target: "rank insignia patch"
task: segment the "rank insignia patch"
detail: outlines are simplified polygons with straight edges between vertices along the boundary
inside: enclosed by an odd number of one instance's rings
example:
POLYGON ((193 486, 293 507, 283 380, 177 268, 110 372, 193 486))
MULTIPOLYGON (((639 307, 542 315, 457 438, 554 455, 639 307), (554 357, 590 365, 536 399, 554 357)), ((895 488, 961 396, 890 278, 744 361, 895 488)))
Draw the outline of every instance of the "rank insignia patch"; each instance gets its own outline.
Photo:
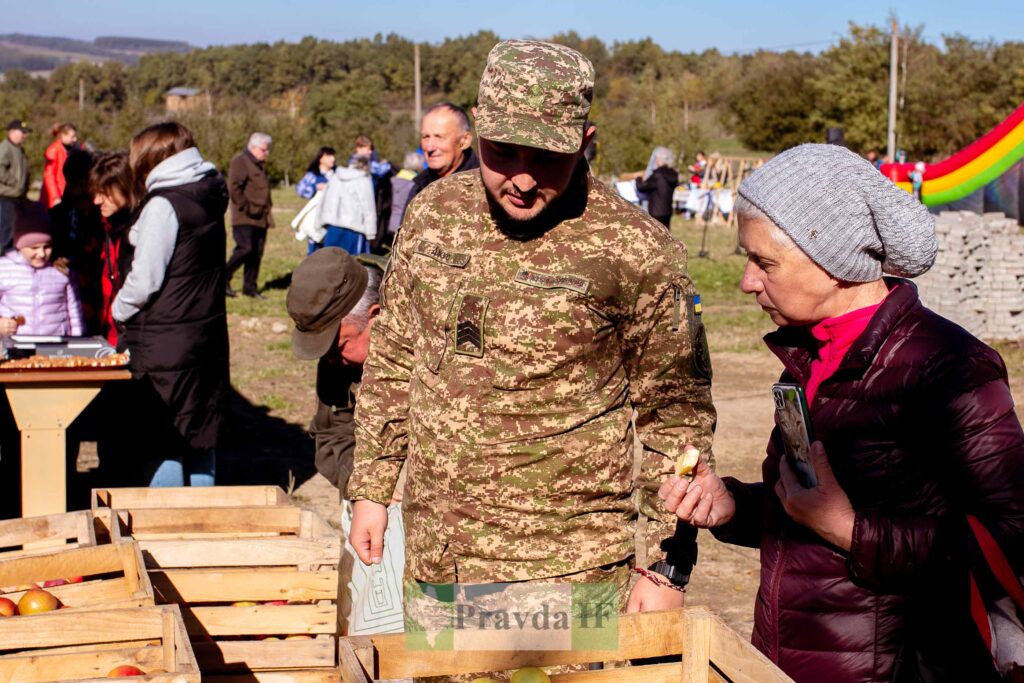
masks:
POLYGON ((482 357, 484 349, 483 343, 484 337, 484 320, 488 305, 488 299, 474 294, 466 294, 462 298, 459 308, 456 325, 456 340, 455 353, 477 357, 482 357))

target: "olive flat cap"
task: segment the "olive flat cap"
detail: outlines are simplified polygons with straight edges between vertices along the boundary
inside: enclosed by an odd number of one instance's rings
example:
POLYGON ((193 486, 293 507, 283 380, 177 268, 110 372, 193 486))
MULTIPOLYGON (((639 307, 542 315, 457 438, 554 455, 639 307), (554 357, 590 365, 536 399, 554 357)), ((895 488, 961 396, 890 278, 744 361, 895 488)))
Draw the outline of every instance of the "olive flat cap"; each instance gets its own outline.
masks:
POLYGON ((302 360, 319 359, 328 352, 338 332, 340 322, 354 307, 359 301, 366 289, 368 278, 366 267, 358 262, 342 249, 334 247, 325 247, 306 257, 293 272, 291 284, 286 297, 286 307, 295 324, 292 334, 292 347, 295 357, 302 360))

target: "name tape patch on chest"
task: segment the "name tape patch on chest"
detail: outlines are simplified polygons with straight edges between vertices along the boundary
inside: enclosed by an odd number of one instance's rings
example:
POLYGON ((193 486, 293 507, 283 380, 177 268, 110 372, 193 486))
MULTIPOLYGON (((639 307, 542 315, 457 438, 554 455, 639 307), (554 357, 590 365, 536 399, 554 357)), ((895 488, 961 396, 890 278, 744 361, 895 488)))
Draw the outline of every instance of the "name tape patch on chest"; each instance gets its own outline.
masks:
POLYGON ((576 292, 580 294, 586 294, 590 286, 590 280, 581 276, 570 274, 551 274, 520 267, 514 279, 515 282, 544 289, 564 289, 576 292))
POLYGON ((418 240, 413 247, 414 253, 426 256, 445 265, 460 268, 466 267, 470 261, 470 256, 464 253, 449 251, 440 245, 424 240, 418 240))

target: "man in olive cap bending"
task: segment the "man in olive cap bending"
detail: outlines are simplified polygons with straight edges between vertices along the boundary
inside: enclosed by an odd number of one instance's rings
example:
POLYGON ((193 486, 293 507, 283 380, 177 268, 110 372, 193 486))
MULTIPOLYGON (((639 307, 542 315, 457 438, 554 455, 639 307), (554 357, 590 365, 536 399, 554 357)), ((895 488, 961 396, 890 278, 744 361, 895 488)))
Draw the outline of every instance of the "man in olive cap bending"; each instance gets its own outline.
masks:
POLYGON ((492 48, 481 79, 476 114, 481 169, 453 174, 430 185, 410 203, 383 286, 381 315, 375 325, 356 416, 357 446, 348 492, 356 509, 350 541, 364 563, 380 562, 388 503, 403 463, 410 471, 402 502, 406 534, 406 579, 421 583, 483 583, 537 581, 616 584, 621 607, 636 610, 680 606, 693 557, 672 558, 676 522, 659 503, 657 491, 689 444, 709 457, 715 416, 710 393, 711 372, 696 291, 686 271, 686 249, 656 222, 590 175, 583 155, 595 132, 588 119, 594 86, 594 66, 581 54, 562 45, 511 39, 492 48), (633 566, 648 575, 630 587, 633 566), (644 446, 635 452, 634 435, 644 446))
MULTIPOLYGON (((351 473, 355 441, 354 408, 372 328, 380 310, 380 284, 386 261, 382 256, 362 255, 358 261, 339 248, 328 247, 311 254, 295 269, 286 299, 287 309, 296 326, 292 333, 293 354, 300 360, 318 360, 316 385, 317 409, 309 428, 316 444, 315 461, 317 471, 338 488, 343 504, 342 528, 348 528, 352 508, 346 499, 345 490, 351 473)), ((342 554, 339 572, 339 624, 342 634, 353 635, 401 630, 402 533, 400 512, 401 488, 399 483, 389 498, 394 523, 388 531, 388 558, 384 580, 387 586, 375 585, 371 595, 367 583, 368 571, 354 565, 351 548, 342 554), (363 618, 369 611, 358 608, 363 600, 374 600, 373 620, 363 618)))

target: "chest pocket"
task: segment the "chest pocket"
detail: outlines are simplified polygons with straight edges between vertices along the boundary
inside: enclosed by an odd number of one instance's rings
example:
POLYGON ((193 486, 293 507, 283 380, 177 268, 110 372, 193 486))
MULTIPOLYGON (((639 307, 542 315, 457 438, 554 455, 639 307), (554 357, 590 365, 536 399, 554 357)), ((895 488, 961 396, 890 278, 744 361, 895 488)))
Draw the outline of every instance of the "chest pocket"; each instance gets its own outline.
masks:
POLYGON ((490 319, 495 322, 487 335, 488 349, 485 353, 493 370, 493 385, 500 389, 512 390, 541 388, 555 380, 579 391, 588 391, 594 377, 601 374, 600 357, 593 354, 596 343, 613 332, 612 325, 594 310, 589 292, 590 280, 574 274, 542 272, 521 268, 491 301, 490 319))
POLYGON ((438 373, 452 332, 455 305, 471 257, 467 254, 454 251, 436 243, 420 239, 412 247, 413 278, 412 283, 412 296, 417 328, 415 352, 420 361, 419 365, 425 367, 433 373, 438 373))

